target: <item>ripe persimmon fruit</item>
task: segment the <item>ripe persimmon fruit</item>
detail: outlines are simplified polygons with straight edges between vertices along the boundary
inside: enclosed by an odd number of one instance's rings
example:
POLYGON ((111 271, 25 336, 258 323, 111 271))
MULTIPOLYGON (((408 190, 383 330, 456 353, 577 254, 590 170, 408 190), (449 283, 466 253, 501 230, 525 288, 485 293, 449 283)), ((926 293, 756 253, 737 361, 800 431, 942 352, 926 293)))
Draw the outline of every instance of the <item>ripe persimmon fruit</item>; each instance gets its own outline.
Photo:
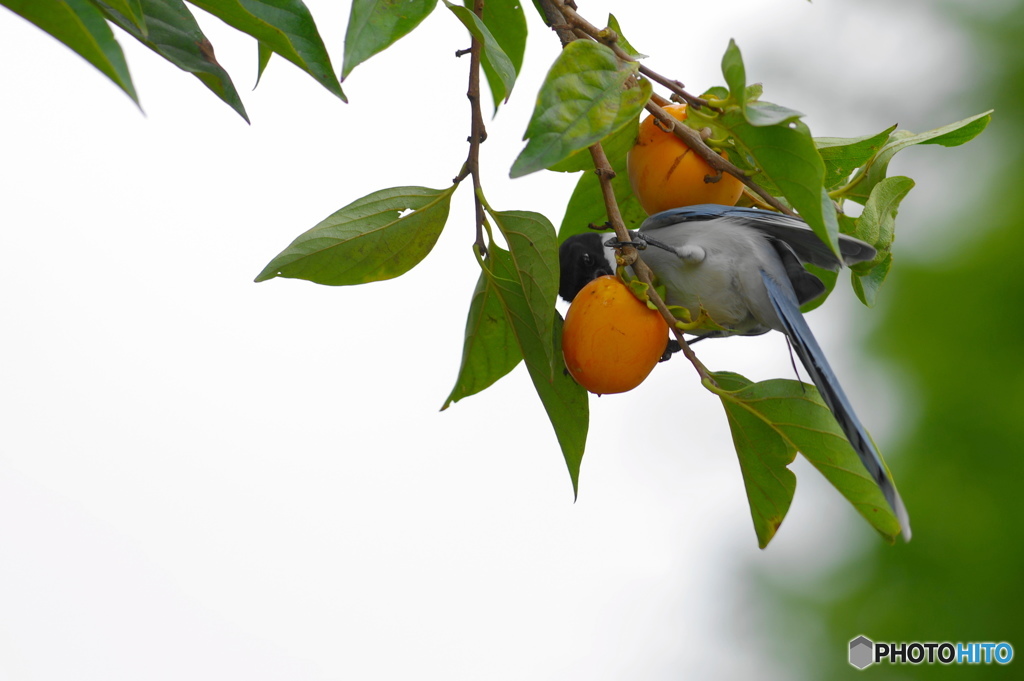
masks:
MULTIPOLYGON (((655 116, 649 116, 640 123, 637 142, 627 154, 627 171, 634 192, 643 208, 649 215, 673 208, 708 203, 734 206, 743 192, 743 184, 734 176, 724 173, 720 175, 673 133, 658 127, 655 116), (718 179, 715 181, 705 181, 709 177, 718 179)), ((682 122, 687 117, 685 104, 672 104, 664 107, 666 112, 682 122)))
POLYGON ((562 337, 562 350, 566 366, 575 380, 590 392, 597 394, 609 394, 625 392, 636 387, 647 377, 664 353, 667 342, 668 325, 660 313, 639 300, 624 283, 615 276, 607 275, 592 280, 575 296, 566 315, 562 337))

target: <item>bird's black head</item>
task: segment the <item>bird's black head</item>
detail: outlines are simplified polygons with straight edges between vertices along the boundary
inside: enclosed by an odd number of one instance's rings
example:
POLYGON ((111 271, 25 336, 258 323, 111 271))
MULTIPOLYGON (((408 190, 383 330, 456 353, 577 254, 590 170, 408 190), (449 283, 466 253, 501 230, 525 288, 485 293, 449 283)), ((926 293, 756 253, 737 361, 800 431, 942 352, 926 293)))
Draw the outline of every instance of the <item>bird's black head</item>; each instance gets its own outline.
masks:
POLYGON ((615 273, 609 262, 603 242, 605 235, 593 232, 569 236, 559 248, 560 264, 560 296, 568 302, 572 301, 575 296, 584 286, 597 277, 615 273))

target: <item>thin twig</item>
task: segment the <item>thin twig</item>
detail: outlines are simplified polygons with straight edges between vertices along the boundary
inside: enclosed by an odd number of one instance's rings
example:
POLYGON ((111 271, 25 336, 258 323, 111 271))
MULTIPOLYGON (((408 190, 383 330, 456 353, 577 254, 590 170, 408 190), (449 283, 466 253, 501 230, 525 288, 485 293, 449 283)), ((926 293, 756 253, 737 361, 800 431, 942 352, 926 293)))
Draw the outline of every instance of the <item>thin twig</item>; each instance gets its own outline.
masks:
MULTIPOLYGON (((569 24, 576 30, 577 34, 581 32, 592 39, 606 45, 612 49, 618 58, 624 61, 637 61, 637 59, 625 51, 618 43, 618 35, 610 28, 601 29, 592 24, 579 14, 563 0, 552 0, 554 4, 565 20, 569 24)), ((676 94, 690 105, 698 108, 707 107, 711 108, 708 102, 687 92, 679 81, 668 78, 641 64, 639 68, 640 73, 664 86, 676 94)))
MULTIPOLYGON (((615 232, 617 239, 622 242, 627 242, 631 240, 615 198, 614 191, 611 181, 616 175, 600 143, 596 143, 589 148, 595 168, 594 172, 597 174, 602 192, 610 225, 615 232)), ((630 246, 622 246, 622 256, 627 257, 627 264, 632 265, 637 256, 635 247, 630 246)))
POLYGON ((670 79, 654 71, 645 65, 640 64, 639 68, 639 72, 653 81, 662 85, 677 95, 689 105, 695 108, 708 108, 713 109, 706 100, 695 96, 686 91, 683 85, 680 81, 670 79))

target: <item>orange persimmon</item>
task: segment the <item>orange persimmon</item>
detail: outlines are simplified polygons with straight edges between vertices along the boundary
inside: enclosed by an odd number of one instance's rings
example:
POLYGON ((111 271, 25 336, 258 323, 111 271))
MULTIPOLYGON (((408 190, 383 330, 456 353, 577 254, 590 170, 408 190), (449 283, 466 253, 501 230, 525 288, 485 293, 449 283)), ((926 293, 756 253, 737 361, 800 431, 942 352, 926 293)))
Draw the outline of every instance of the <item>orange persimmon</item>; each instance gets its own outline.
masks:
MULTIPOLYGON (((742 194, 743 185, 736 177, 724 173, 720 175, 673 133, 658 126, 653 116, 649 116, 640 123, 638 141, 627 154, 627 171, 634 192, 644 210, 651 214, 678 207, 709 203, 734 206, 742 194), (708 182, 709 177, 718 180, 708 182)), ((677 120, 686 120, 686 104, 671 104, 663 108, 677 120)))
POLYGON ((575 296, 566 315, 562 337, 562 350, 566 366, 575 380, 589 391, 596 394, 608 394, 625 392, 636 387, 648 376, 666 349, 668 326, 660 313, 639 300, 621 280, 611 274, 593 279, 575 296))

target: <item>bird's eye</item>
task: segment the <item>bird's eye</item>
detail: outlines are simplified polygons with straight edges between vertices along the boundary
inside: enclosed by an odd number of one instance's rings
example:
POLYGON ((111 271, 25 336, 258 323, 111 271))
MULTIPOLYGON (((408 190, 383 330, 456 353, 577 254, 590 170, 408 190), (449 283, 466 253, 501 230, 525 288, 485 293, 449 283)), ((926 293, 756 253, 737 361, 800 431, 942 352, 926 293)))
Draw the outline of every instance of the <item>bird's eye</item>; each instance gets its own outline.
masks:
POLYGON ((588 266, 593 264, 593 257, 588 253, 584 253, 583 256, 583 263, 588 266))

